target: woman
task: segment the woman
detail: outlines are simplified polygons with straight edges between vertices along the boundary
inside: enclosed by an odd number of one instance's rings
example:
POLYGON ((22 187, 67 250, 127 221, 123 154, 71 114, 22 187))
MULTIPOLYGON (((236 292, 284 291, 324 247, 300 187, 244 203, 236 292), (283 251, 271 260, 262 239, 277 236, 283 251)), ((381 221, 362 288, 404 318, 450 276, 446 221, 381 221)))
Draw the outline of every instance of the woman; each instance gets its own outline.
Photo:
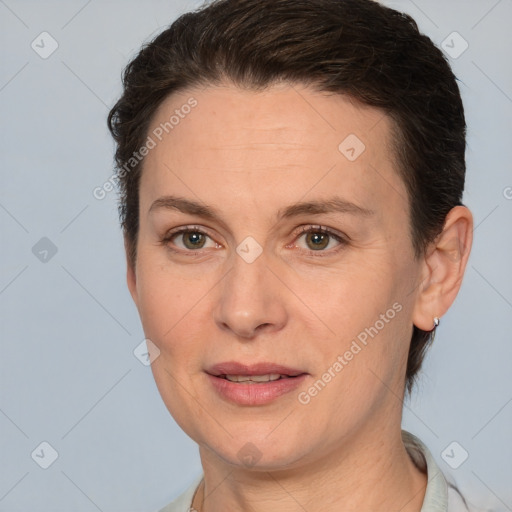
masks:
POLYGON ((314 511, 362 510, 416 512, 467 510, 465 500, 448 483, 427 448, 418 438, 401 429, 402 400, 411 388, 434 332, 459 291, 472 241, 472 214, 461 204, 465 174, 465 124, 463 107, 455 78, 441 52, 419 30, 411 18, 370 0, 221 0, 180 18, 141 51, 125 70, 123 95, 109 114, 109 125, 117 144, 116 158, 121 195, 120 211, 126 247, 128 287, 140 313, 157 386, 170 413, 185 432, 198 443, 204 473, 164 512, 239 510, 314 511))

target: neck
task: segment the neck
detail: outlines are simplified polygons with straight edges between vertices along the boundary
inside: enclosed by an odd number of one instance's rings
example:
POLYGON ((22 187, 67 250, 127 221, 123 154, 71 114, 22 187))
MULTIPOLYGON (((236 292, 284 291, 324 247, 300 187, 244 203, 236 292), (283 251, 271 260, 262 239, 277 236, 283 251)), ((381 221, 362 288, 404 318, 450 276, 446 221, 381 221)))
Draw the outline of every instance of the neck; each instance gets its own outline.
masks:
POLYGON ((250 470, 227 464, 201 446, 200 451, 205 476, 193 502, 193 508, 199 512, 222 512, 229 510, 260 512, 276 509, 276 503, 280 512, 337 512, 341 510, 348 512, 364 510, 380 511, 399 510, 403 512, 420 512, 425 494, 427 478, 414 464, 407 454, 399 431, 391 438, 381 431, 369 439, 368 433, 358 432, 339 449, 329 450, 326 456, 314 461, 283 470, 250 470))

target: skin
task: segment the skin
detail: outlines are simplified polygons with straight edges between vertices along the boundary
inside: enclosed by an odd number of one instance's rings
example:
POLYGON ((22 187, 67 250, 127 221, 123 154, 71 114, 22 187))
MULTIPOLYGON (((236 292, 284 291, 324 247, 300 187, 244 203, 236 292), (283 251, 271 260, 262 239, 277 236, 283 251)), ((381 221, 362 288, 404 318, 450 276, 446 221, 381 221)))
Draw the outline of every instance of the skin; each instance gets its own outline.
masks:
POLYGON ((199 104, 146 156, 140 187, 140 227, 135 268, 128 262, 127 283, 139 311, 145 334, 160 351, 151 368, 165 405, 182 429, 198 443, 205 476, 203 512, 277 510, 283 511, 420 511, 427 481, 408 456, 401 439, 402 402, 407 356, 413 325, 431 331, 434 317, 443 317, 458 292, 471 246, 472 216, 465 207, 455 207, 448 215, 443 233, 421 258, 415 258, 410 236, 408 197, 390 150, 391 121, 379 111, 344 97, 324 94, 299 85, 279 84, 260 93, 226 85, 182 91, 165 99, 152 120, 148 134, 193 96, 199 104), (220 397, 210 384, 204 370, 214 364, 233 360, 245 363, 269 361, 297 368, 309 374, 301 388, 263 406, 239 406, 220 397), (397 302, 402 308, 307 405, 298 402, 299 391, 307 391, 350 346, 353 340, 397 302), (277 212, 299 201, 328 200, 335 195, 373 213, 306 213, 290 218, 277 218, 277 212), (221 219, 215 220, 169 208, 150 208, 155 200, 172 194, 217 209, 221 219), (298 233, 302 226, 316 228, 320 225, 346 238, 345 243, 328 236, 320 251, 308 235, 298 233), (367 147, 355 161, 349 161, 337 147, 350 134, 355 134, 367 147), (163 242, 171 229, 197 226, 207 234, 202 247, 195 249, 189 233, 163 242), (251 264, 238 255, 236 247, 250 235, 264 250, 251 264), (259 460, 249 468, 240 459, 250 442, 259 450, 259 460))

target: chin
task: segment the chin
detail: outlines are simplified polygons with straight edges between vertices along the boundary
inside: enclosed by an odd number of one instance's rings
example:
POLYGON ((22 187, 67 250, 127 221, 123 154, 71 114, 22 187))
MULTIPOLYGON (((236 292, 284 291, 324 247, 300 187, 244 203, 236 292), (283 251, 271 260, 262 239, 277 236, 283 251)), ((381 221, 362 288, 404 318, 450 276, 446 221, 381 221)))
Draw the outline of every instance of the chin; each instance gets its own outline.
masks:
POLYGON ((221 440, 204 439, 201 444, 205 446, 219 458, 228 464, 240 469, 244 469, 256 471, 272 471, 280 469, 291 469, 304 455, 296 449, 302 444, 292 436, 288 435, 281 437, 276 436, 272 439, 266 434, 262 434, 261 430, 252 434, 246 431, 243 436, 231 431, 234 437, 226 436, 221 440))

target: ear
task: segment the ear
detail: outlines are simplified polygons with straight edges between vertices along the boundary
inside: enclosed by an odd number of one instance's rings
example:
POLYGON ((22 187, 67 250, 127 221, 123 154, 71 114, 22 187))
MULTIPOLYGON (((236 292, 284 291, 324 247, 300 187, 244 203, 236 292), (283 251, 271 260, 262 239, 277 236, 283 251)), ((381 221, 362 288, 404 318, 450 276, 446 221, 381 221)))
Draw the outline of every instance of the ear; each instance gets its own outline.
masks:
POLYGON ((136 282, 136 275, 135 262, 132 263, 130 257, 130 252, 129 247, 130 245, 127 240, 126 235, 124 238, 124 244, 126 260, 127 270, 126 276, 128 289, 138 309, 138 296, 136 282))
POLYGON ((430 246, 425 254, 422 269, 422 280, 413 311, 413 322, 416 327, 425 331, 431 331, 434 327, 434 317, 441 318, 452 304, 460 288, 471 248, 473 237, 473 218, 469 209, 463 206, 455 206, 447 215, 442 232, 430 246))

